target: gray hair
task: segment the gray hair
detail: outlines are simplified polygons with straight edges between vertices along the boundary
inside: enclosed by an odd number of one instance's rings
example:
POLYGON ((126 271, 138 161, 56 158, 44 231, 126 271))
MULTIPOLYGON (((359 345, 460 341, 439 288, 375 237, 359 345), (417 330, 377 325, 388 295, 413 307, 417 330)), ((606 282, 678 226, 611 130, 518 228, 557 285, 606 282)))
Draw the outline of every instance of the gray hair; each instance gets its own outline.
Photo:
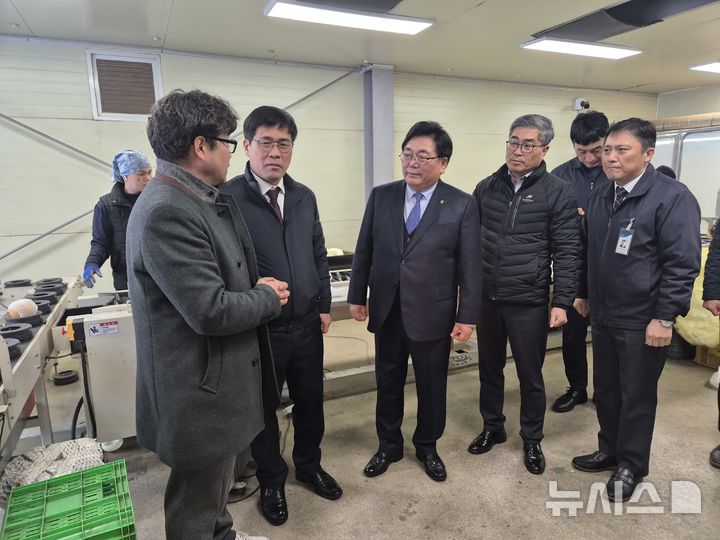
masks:
POLYGON ((517 128, 533 128, 539 130, 539 140, 542 145, 547 145, 554 139, 554 129, 551 120, 543 115, 535 114, 528 114, 519 117, 510 125, 509 135, 517 128))
MULTIPOLYGON (((238 115, 226 101, 219 97, 210 95, 199 90, 184 91, 177 88, 159 100, 152 108, 147 127, 147 133, 149 141, 157 158, 172 162, 178 162, 187 157, 196 137, 201 136, 211 137, 223 134, 232 134, 237 128, 238 115)), ((213 149, 217 141, 208 139, 208 145, 213 149)))

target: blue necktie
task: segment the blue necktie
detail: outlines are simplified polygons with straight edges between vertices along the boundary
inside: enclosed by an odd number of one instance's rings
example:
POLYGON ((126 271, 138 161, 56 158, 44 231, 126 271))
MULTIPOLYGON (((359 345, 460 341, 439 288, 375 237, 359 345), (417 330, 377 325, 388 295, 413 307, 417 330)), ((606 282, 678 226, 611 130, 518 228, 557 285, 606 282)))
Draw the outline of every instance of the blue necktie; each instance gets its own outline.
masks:
POLYGON ((420 221, 421 217, 421 208, 420 204, 423 194, 417 192, 412 195, 416 201, 408 216, 406 220, 406 228, 409 234, 412 234, 417 227, 420 221))

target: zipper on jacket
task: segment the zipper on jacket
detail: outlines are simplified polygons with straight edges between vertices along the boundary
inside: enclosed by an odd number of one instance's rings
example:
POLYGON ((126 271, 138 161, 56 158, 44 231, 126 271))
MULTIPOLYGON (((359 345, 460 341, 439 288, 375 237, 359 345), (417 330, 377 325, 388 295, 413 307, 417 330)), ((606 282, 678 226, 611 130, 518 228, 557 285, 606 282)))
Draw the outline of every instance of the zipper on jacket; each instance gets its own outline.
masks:
POLYGON ((521 200, 521 196, 517 196, 516 199, 515 207, 512 214, 512 218, 510 227, 511 231, 514 227, 517 215, 521 200))
MULTIPOLYGON (((599 265, 603 268, 608 242, 609 232, 612 225, 614 216, 612 205, 611 203, 609 206, 609 216, 606 234, 600 253, 599 265)), ((604 284, 603 279, 599 278, 598 283, 599 298, 605 298, 604 291, 604 284)), ((598 319, 602 319, 603 311, 602 307, 596 307, 596 314, 599 315, 598 319)), ((606 201, 601 201, 601 203, 605 203, 607 209, 608 207, 606 201)), ((589 244, 589 228, 588 226, 588 246, 589 244)), ((589 289, 588 291, 588 298, 589 296, 589 289)), ((589 267, 587 271, 589 272, 589 267)))

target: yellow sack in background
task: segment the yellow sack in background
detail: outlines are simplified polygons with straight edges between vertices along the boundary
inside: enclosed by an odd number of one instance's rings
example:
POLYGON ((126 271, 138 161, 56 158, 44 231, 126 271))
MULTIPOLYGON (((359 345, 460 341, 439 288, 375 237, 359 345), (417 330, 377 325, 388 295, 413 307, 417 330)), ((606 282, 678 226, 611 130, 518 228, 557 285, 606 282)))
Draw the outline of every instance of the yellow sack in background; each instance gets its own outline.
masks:
POLYGON ((703 246, 702 251, 702 261, 700 274, 695 281, 692 297, 690 311, 686 317, 678 317, 674 328, 682 337, 692 345, 707 347, 713 349, 720 346, 720 317, 715 317, 708 311, 702 307, 703 279, 704 274, 705 262, 708 252, 708 246, 703 246))

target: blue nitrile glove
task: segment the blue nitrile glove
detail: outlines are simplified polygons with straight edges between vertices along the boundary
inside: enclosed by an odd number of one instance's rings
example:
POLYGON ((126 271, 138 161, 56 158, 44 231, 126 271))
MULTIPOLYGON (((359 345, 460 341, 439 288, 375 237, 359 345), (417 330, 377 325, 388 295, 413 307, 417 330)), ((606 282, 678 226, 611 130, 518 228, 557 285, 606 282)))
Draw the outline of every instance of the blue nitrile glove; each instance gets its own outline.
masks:
POLYGON ((102 275, 98 266, 93 264, 92 264, 85 267, 83 273, 82 279, 85 287, 90 288, 94 287, 95 281, 94 274, 96 274, 102 278, 102 275))

